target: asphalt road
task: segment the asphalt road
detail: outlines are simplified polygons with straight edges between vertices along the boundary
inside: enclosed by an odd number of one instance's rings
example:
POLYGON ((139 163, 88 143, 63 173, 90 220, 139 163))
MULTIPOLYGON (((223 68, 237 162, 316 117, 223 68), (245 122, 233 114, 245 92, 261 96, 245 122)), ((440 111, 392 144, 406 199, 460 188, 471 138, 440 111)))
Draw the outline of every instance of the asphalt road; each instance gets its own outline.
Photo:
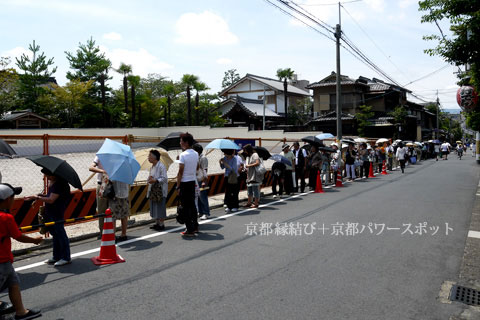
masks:
MULTIPOLYGON (((126 263, 97 267, 89 260, 99 252, 80 255, 74 259, 72 264, 58 269, 47 265, 31 266, 51 256, 49 252, 15 262, 15 267, 26 267, 19 272, 25 306, 42 309, 45 319, 354 319, 447 319, 452 315, 458 315, 465 307, 459 303, 443 304, 437 299, 442 282, 457 279, 471 215, 474 196, 479 179, 478 165, 468 157, 460 161, 452 157, 447 161, 427 161, 407 168, 406 173, 395 172, 387 176, 353 182, 340 189, 327 189, 325 194, 308 194, 278 201, 266 198, 267 205, 259 210, 244 211, 236 215, 210 221, 200 226, 201 233, 195 239, 182 239, 178 231, 154 235, 147 227, 129 230, 129 235, 137 238, 151 234, 151 238, 135 240, 118 247, 117 251, 126 259, 126 263), (249 235, 247 231, 256 231, 258 235, 249 235), (264 236, 261 231, 272 231, 264 236)), ((100 241, 90 240, 72 245, 72 254, 98 247, 100 241)), ((217 218, 225 213, 218 208, 213 213, 217 218)), ((170 222, 169 229, 179 227, 174 222, 170 222)), ((4 293, 0 300, 9 300, 4 293)))

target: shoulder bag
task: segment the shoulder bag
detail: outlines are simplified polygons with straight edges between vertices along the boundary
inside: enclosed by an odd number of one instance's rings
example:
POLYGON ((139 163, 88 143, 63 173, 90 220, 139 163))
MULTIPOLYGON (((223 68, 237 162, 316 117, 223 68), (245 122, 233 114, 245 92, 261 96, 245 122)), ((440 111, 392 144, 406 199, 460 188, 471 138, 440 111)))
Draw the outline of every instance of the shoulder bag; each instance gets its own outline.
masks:
POLYGON ((151 185, 150 193, 149 195, 149 199, 155 202, 161 202, 163 198, 163 193, 161 185, 157 180, 156 182, 151 185))

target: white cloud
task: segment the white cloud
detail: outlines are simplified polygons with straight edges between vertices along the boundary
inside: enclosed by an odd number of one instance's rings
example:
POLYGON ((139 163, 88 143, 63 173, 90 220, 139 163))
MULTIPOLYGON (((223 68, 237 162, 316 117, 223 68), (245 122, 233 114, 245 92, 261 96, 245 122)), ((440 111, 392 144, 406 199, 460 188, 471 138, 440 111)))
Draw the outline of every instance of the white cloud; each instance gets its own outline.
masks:
POLYGON ((110 33, 103 34, 103 39, 117 41, 122 40, 122 35, 118 33, 114 32, 110 32, 110 33))
POLYGON ((227 58, 220 58, 216 60, 217 64, 224 65, 228 65, 232 63, 232 60, 227 58))
POLYGON ((365 3, 373 10, 377 12, 383 12, 385 8, 385 1, 383 0, 365 0, 365 3))
POLYGON ((15 58, 21 59, 20 58, 22 55, 23 54, 27 55, 31 60, 33 56, 31 51, 27 50, 26 48, 20 47, 16 47, 10 50, 6 51, 5 51, 0 54, 0 56, 4 57, 8 57, 11 59, 11 63, 9 67, 14 67, 16 59, 15 61, 15 58))
MULTIPOLYGON (((314 0, 308 0, 299 5, 315 17, 319 19, 324 22, 328 23, 329 20, 334 18, 337 11, 338 13, 338 7, 334 6, 326 5, 322 5, 318 1, 314 0)), ((290 25, 299 26, 305 26, 305 24, 294 18, 291 18, 289 22, 290 25)), ((295 14, 300 20, 305 22, 309 24, 309 25, 313 25, 311 21, 300 15, 295 14)))
POLYGON ((138 75, 145 77, 151 73, 164 73, 169 70, 174 68, 173 66, 161 60, 146 50, 142 48, 135 50, 120 49, 120 48, 110 50, 106 47, 100 45, 100 48, 112 62, 112 67, 115 69, 119 67, 122 62, 131 65, 132 67, 133 74, 138 75))
POLYGON ((229 30, 228 23, 221 17, 209 11, 205 11, 202 13, 186 13, 180 16, 176 23, 176 31, 178 36, 175 41, 178 43, 192 45, 229 45, 238 43, 239 41, 238 37, 229 30))
POLYGON ((403 9, 404 9, 410 6, 418 3, 418 0, 402 0, 398 2, 398 6, 403 9))
POLYGON ((69 2, 61 0, 44 0, 40 1, 32 0, 1 0, 0 4, 19 7, 52 11, 72 14, 104 19, 128 21, 135 20, 131 15, 122 13, 109 7, 91 3, 84 3, 77 1, 73 1, 69 2))

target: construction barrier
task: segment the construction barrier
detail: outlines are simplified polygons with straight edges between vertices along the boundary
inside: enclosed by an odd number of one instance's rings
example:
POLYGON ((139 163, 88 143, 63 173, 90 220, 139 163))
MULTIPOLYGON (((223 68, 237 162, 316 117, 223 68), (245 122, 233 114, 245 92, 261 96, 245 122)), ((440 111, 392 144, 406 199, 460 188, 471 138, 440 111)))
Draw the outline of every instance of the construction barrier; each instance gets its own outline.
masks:
MULTIPOLYGON (((82 192, 78 190, 71 193, 70 200, 64 215, 65 220, 63 222, 67 224, 75 222, 88 218, 96 217, 96 189, 87 189, 82 192)), ((12 207, 11 213, 14 217, 17 224, 23 231, 32 231, 37 229, 40 225, 38 219, 38 214, 41 202, 33 200, 27 201, 22 198, 16 198, 12 207)), ((148 186, 146 182, 131 186, 129 195, 131 215, 148 212, 150 208, 147 193, 148 186)), ((225 179, 223 174, 215 174, 208 177, 209 196, 220 194, 225 192, 225 179)), ((168 208, 178 205, 178 197, 175 186, 176 182, 169 181, 168 186, 168 190, 166 202, 168 208)), ((267 171, 262 187, 272 186, 272 178, 271 171, 267 171)), ((240 190, 246 190, 246 185, 244 178, 240 183, 240 190)))

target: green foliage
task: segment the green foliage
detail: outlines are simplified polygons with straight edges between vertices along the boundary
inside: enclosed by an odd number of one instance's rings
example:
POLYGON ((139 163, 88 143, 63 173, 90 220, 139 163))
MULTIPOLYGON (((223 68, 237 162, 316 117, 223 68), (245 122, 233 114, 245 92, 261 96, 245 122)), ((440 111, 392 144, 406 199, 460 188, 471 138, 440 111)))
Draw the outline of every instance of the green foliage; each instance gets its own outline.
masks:
POLYGON ((466 114, 466 125, 470 128, 475 131, 480 131, 480 111, 474 111, 466 114))
POLYGON ((48 82, 50 77, 56 72, 56 67, 49 69, 54 63, 53 58, 47 59, 43 51, 40 54, 40 46, 36 45, 34 40, 29 48, 32 54, 32 59, 24 53, 20 58, 21 59, 16 58, 16 66, 24 73, 20 75, 20 85, 18 94, 23 103, 23 109, 29 108, 34 112, 40 112, 40 111, 37 105, 37 99, 48 91, 45 86, 48 82))
POLYGON ((298 100, 295 106, 290 105, 288 109, 288 124, 291 125, 304 125, 308 120, 310 116, 312 102, 310 98, 303 98, 305 99, 298 100))
POLYGON ((406 118, 408 114, 408 113, 405 107, 401 106, 397 106, 394 110, 393 112, 389 113, 389 115, 393 117, 396 124, 405 125, 406 123, 406 118))
POLYGON ((228 87, 233 84, 239 80, 240 80, 240 76, 237 71, 236 69, 229 69, 231 70, 227 70, 224 74, 224 77, 222 81, 222 89, 224 89, 228 87))
POLYGON ((64 115, 68 127, 73 127, 76 122, 78 122, 79 114, 80 109, 87 99, 87 95, 88 90, 92 87, 93 81, 84 82, 77 80, 72 80, 63 87, 57 86, 52 90, 54 102, 56 107, 58 111, 57 115, 64 115))
POLYGON ((450 23, 450 29, 454 35, 450 38, 436 35, 425 36, 424 39, 438 42, 435 48, 426 50, 427 54, 440 56, 450 63, 460 66, 470 64, 472 70, 467 74, 460 74, 459 76, 464 84, 469 82, 476 87, 478 93, 480 86, 480 8, 480 2, 468 0, 425 0, 419 2, 419 10, 427 12, 422 17, 422 22, 435 23, 446 18, 450 23), (471 77, 470 81, 467 77, 471 77))
POLYGON ((355 114, 355 117, 357 121, 357 126, 358 135, 362 137, 366 136, 365 135, 365 127, 371 123, 367 120, 370 119, 374 116, 374 112, 372 110, 372 106, 371 106, 361 105, 363 106, 359 106, 360 111, 355 114))
POLYGON ((19 85, 19 77, 15 69, 8 67, 10 63, 10 58, 6 57, 0 57, 0 115, 4 114, 5 112, 14 110, 16 106, 21 102, 18 97, 19 85))

